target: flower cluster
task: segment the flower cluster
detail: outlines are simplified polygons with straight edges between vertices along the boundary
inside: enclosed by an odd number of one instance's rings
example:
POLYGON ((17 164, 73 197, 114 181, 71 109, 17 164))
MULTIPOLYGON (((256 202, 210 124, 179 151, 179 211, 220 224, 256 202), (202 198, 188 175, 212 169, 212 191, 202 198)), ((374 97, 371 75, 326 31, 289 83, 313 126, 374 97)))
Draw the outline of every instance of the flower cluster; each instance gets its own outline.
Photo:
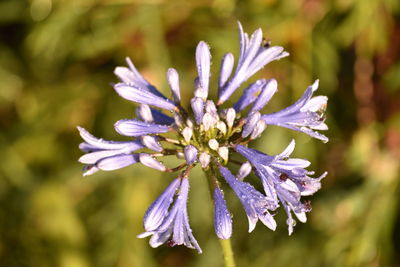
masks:
POLYGON ((230 239, 232 232, 232 218, 227 206, 222 188, 223 180, 230 186, 241 202, 249 220, 249 233, 254 229, 258 220, 273 231, 277 226, 273 213, 281 204, 288 216, 287 222, 290 235, 295 224, 292 213, 302 222, 306 222, 306 213, 311 210, 310 202, 301 200, 301 196, 308 196, 319 190, 321 180, 326 173, 317 178, 310 178, 314 173, 305 169, 311 164, 308 160, 289 157, 295 148, 295 142, 291 141, 287 148, 278 155, 268 155, 248 147, 249 142, 261 136, 267 125, 276 125, 299 131, 325 142, 329 139, 316 130, 327 130, 323 113, 327 104, 327 97, 321 96, 311 97, 318 87, 318 81, 307 88, 303 96, 292 105, 278 112, 267 114, 261 114, 261 110, 266 106, 277 90, 277 81, 273 79, 261 79, 245 87, 238 101, 231 107, 224 107, 225 101, 254 74, 270 62, 286 57, 288 53, 278 46, 272 46, 264 40, 261 29, 257 29, 251 36, 244 32, 239 22, 240 54, 235 68, 233 55, 229 52, 222 58, 218 83, 218 99, 216 103, 208 98, 211 60, 211 54, 208 45, 202 41, 198 44, 195 56, 198 75, 194 81, 194 97, 190 100, 191 111, 185 110, 181 103, 179 76, 177 71, 171 67, 167 72, 167 78, 172 94, 172 98, 167 98, 144 78, 137 70, 131 61, 127 59, 128 67, 116 67, 115 73, 121 81, 113 86, 115 90, 121 97, 139 104, 136 111, 137 118, 117 121, 114 126, 118 133, 125 136, 132 137, 132 141, 118 142, 98 139, 82 128, 78 127, 84 142, 80 144, 80 149, 87 153, 78 160, 85 164, 84 175, 89 175, 101 170, 107 171, 114 170, 138 163, 165 172, 179 172, 176 178, 154 202, 147 211, 144 217, 144 233, 140 234, 140 238, 151 236, 150 245, 156 247, 166 242, 170 245, 184 245, 201 253, 201 249, 193 234, 189 224, 187 206, 189 187, 189 176, 191 169, 198 165, 204 170, 213 189, 215 232, 220 239, 230 239), (166 167, 159 158, 173 154, 184 162, 180 166, 166 167), (261 180, 264 192, 259 191, 249 183, 243 180, 252 172, 261 180), (240 169, 235 176, 227 167, 231 164, 240 164, 240 169), (244 161, 237 160, 235 154, 244 158, 244 161), (169 111, 166 115, 162 110, 169 111))

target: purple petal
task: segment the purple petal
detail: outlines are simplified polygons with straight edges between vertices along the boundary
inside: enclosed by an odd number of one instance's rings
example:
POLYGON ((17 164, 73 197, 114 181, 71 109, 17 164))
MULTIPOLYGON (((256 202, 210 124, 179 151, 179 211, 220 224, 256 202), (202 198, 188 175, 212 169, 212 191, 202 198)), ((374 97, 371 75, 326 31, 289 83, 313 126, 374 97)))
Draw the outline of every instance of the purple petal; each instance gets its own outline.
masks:
POLYGON ((257 81, 253 83, 245 89, 242 95, 239 100, 235 103, 234 108, 237 112, 241 111, 256 100, 258 95, 265 84, 267 80, 263 79, 257 81))
MULTIPOLYGON (((132 141, 128 142, 124 141, 118 142, 113 141, 109 141, 102 139, 96 138, 83 128, 78 126, 77 128, 79 131, 81 136, 85 141, 88 145, 84 145, 84 148, 95 148, 98 150, 116 150, 123 149, 129 146, 129 150, 132 151, 143 148, 143 145, 138 141, 132 141)), ((93 151, 95 150, 90 150, 93 151)))
POLYGON ((138 155, 136 154, 132 154, 125 155, 127 154, 120 154, 122 155, 118 155, 101 159, 96 163, 96 167, 104 171, 110 171, 122 168, 138 162, 138 155))
POLYGON ((121 120, 116 122, 114 126, 116 130, 116 131, 122 135, 129 136, 133 136, 135 137, 150 134, 164 133, 169 131, 170 129, 168 126, 164 125, 160 125, 152 123, 148 123, 133 119, 134 120, 130 120, 126 119, 125 120, 121 120))
POLYGON ((162 224, 163 220, 168 213, 168 210, 171 204, 176 191, 180 184, 181 179, 179 178, 173 181, 165 190, 151 205, 146 212, 144 216, 144 227, 146 231, 154 231, 162 224))
POLYGON ((200 94, 203 99, 206 99, 208 94, 209 80, 210 74, 211 56, 210 51, 208 46, 205 42, 201 41, 198 45, 196 49, 196 63, 197 67, 200 86, 202 93, 200 94))
POLYGON ((271 80, 267 80, 262 89, 260 94, 251 108, 249 112, 249 114, 259 111, 266 105, 277 90, 277 83, 275 79, 269 79, 271 80))
POLYGON ((232 233, 232 217, 227 207, 226 202, 223 196, 223 194, 220 188, 216 187, 214 191, 214 223, 215 231, 217 235, 220 239, 228 239, 231 237, 232 233))
POLYGON ((172 95, 175 102, 175 103, 179 103, 181 99, 180 92, 179 81, 179 77, 178 73, 174 68, 170 68, 167 72, 167 78, 169 85, 171 89, 172 95))
POLYGON ((198 97, 195 97, 191 99, 191 105, 195 118, 196 122, 198 125, 201 124, 204 112, 204 103, 203 99, 198 97))
POLYGON ((221 64, 219 78, 219 91, 224 86, 231 75, 233 69, 234 61, 234 57, 232 53, 226 53, 222 59, 221 64))
POLYGON ((168 110, 176 110, 177 108, 175 104, 171 101, 167 99, 163 98, 141 88, 126 84, 122 83, 114 85, 114 88, 119 95, 124 98, 131 101, 135 102, 154 106, 168 110))
POLYGON ((125 67, 117 67, 114 72, 120 79, 123 83, 129 84, 143 89, 153 93, 154 94, 163 98, 165 99, 167 98, 152 85, 146 80, 144 78, 137 70, 136 68, 132 62, 129 58, 126 58, 126 61, 129 67, 129 69, 125 67))

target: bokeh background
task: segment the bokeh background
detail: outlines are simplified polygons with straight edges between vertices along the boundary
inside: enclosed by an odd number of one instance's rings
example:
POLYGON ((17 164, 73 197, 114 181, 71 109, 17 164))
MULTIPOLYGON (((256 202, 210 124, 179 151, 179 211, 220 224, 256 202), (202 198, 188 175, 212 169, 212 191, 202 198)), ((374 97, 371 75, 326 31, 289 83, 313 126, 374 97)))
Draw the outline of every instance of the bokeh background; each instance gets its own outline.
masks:
POLYGON ((283 210, 276 216, 280 226, 275 233, 260 224, 251 235, 247 233, 247 220, 240 204, 231 191, 226 190, 229 206, 234 215, 234 232, 232 240, 238 266, 400 266, 399 166, 400 148, 400 2, 396 0, 340 0, 336 1, 308 0, 260 0, 240 1, 222 0, 178 1, 156 0, 143 1, 135 0, 1 0, 0 5, 0 242, 0 266, 76 267, 141 266, 222 266, 222 258, 217 239, 213 233, 212 208, 205 180, 199 170, 192 172, 189 214, 194 233, 204 251, 202 255, 184 247, 150 249, 147 239, 137 239, 136 235, 143 231, 142 218, 146 209, 173 177, 139 165, 112 172, 101 172, 83 179, 77 160, 82 153, 77 149, 81 140, 75 127, 81 125, 97 136, 123 141, 113 130, 113 122, 134 115, 134 105, 117 96, 110 84, 117 81, 113 74, 114 67, 125 64, 124 57, 130 56, 144 76, 165 93, 169 95, 164 73, 171 65, 180 72, 184 103, 189 103, 195 75, 194 51, 199 40, 206 40, 212 48, 214 85, 221 56, 229 50, 238 55, 237 20, 241 21, 247 33, 262 27, 266 38, 290 51, 291 57, 270 64, 252 79, 275 77, 279 84, 279 90, 265 111, 275 111, 293 102, 317 78, 321 79, 318 93, 329 97, 327 116, 329 143, 324 144, 303 134, 271 126, 254 146, 268 153, 279 153, 293 137, 298 141, 294 156, 308 158, 317 174, 326 170, 330 173, 323 181, 323 188, 312 197, 313 209, 306 224, 298 224, 293 235, 288 237, 283 210))

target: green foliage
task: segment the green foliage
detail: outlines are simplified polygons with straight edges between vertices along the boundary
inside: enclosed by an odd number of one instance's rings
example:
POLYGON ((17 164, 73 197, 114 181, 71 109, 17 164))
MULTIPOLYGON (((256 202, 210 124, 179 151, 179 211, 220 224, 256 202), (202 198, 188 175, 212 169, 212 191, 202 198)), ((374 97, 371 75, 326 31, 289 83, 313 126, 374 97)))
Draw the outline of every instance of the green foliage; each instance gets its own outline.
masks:
POLYGON ((400 5, 398 0, 313 0, 189 1, 33 0, 29 1, 5 0, 0 2, 0 152, 0 266, 59 266, 63 267, 114 266, 222 266, 222 257, 217 238, 213 233, 212 209, 206 182, 200 171, 195 171, 191 177, 189 213, 194 234, 205 252, 201 255, 182 247, 151 249, 146 239, 137 239, 136 235, 142 232, 142 217, 147 208, 173 177, 141 166, 133 166, 114 172, 103 172, 82 179, 78 145, 80 141, 75 125, 82 125, 98 136, 116 140, 112 125, 116 120, 132 116, 134 105, 118 97, 109 85, 117 79, 111 74, 115 66, 124 64, 124 56, 130 56, 143 74, 155 85, 168 95, 164 73, 171 65, 178 70, 182 79, 182 96, 186 105, 191 96, 195 74, 194 51, 198 41, 205 40, 212 48, 215 71, 224 52, 238 50, 236 21, 240 20, 248 32, 262 26, 267 38, 291 52, 290 58, 269 64, 258 76, 275 77, 279 83, 279 91, 267 109, 273 111, 293 102, 316 77, 320 79, 319 94, 329 95, 328 119, 330 143, 324 145, 299 133, 291 134, 271 126, 258 146, 268 152, 277 153, 294 137, 297 141, 296 156, 309 158, 318 174, 325 170, 330 171, 321 191, 312 197, 314 207, 306 224, 297 225, 292 236, 288 237, 283 210, 277 215, 278 231, 272 232, 260 224, 252 234, 247 234, 247 222, 240 204, 231 191, 226 193, 229 206, 234 215, 234 232, 232 240, 238 266, 392 266, 399 265, 400 243, 399 189, 400 157, 400 5))

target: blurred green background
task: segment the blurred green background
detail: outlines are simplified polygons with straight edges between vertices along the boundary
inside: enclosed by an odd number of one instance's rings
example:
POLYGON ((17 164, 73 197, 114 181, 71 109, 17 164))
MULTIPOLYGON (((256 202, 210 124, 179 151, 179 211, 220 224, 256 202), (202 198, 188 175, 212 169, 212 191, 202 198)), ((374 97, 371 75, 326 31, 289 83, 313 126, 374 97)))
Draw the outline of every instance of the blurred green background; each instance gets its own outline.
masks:
POLYGON ((75 127, 80 124, 98 137, 123 141, 113 130, 113 122, 134 115, 134 105, 116 95, 110 84, 117 81, 113 74, 114 67, 125 64, 124 56, 130 56, 144 76, 169 96, 164 73, 170 65, 179 71, 186 105, 192 93, 195 72, 194 51, 199 40, 205 40, 212 48, 214 85, 221 56, 230 50, 238 56, 237 20, 241 21, 247 33, 262 27, 266 38, 290 51, 291 57, 270 64, 252 79, 276 77, 280 88, 266 111, 275 111, 293 102, 315 78, 321 79, 318 94, 330 96, 327 112, 330 142, 326 145, 303 134, 271 126, 254 146, 268 153, 279 153, 294 137, 297 142, 295 156, 309 158, 317 175, 326 170, 330 173, 323 181, 323 188, 312 197, 313 209, 306 224, 298 224, 292 236, 288 236, 283 209, 277 214, 278 228, 276 233, 259 224, 251 234, 247 233, 247 220, 240 204, 231 191, 225 190, 229 206, 234 215, 234 232, 232 240, 238 266, 400 266, 399 160, 400 152, 400 2, 396 0, 341 0, 337 1, 309 0, 256 0, 244 1, 216 0, 184 1, 151 0, 147 1, 123 0, 1 0, 0 5, 0 204, 0 266, 59 266, 63 267, 112 266, 222 266, 222 258, 217 239, 213 232, 212 208, 205 180, 197 169, 192 173, 189 212, 191 226, 204 252, 199 256, 195 251, 181 247, 151 249, 147 239, 137 239, 136 235, 143 231, 142 218, 146 209, 173 177, 139 165, 112 172, 101 172, 83 179, 77 160, 82 153, 77 149, 81 140, 75 127))

